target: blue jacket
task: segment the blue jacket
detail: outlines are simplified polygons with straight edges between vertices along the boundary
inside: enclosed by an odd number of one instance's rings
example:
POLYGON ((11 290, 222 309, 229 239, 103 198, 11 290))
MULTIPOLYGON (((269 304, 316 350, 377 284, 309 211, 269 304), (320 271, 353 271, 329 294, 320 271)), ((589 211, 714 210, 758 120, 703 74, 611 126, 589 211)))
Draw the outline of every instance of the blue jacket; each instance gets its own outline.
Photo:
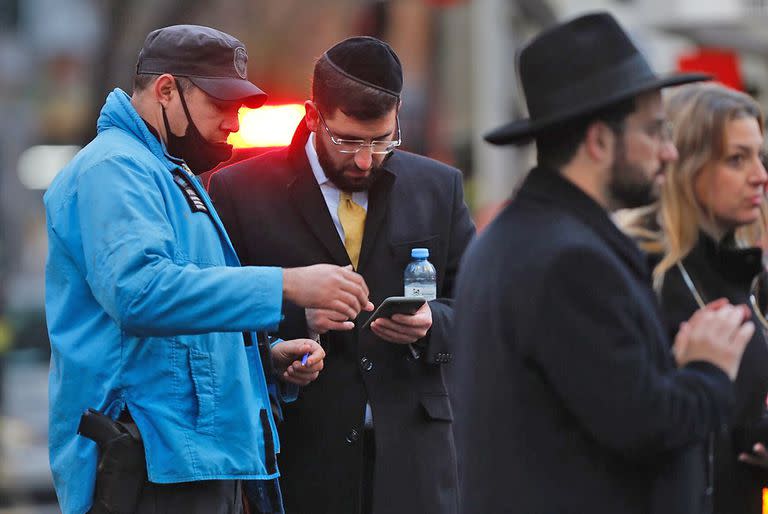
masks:
POLYGON ((223 226, 201 184, 170 157, 133 108, 127 95, 118 88, 109 95, 98 121, 98 135, 59 174, 44 197, 50 246, 46 271, 46 313, 52 351, 49 391, 50 413, 50 457, 56 491, 64 514, 81 514, 92 505, 97 459, 96 444, 76 433, 81 413, 90 406, 116 418, 127 407, 144 439, 149 480, 158 484, 213 479, 271 479, 278 476, 274 454, 280 450, 257 346, 245 347, 242 331, 275 330, 281 317, 282 272, 279 268, 241 267, 223 226))

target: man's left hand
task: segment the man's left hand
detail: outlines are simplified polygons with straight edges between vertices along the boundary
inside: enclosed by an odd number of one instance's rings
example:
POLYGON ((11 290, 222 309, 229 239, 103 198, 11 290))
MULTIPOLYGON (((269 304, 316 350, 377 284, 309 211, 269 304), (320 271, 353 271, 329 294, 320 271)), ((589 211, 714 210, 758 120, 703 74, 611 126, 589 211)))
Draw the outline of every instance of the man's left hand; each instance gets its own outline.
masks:
POLYGON ((280 373, 282 380, 300 386, 304 386, 315 380, 319 376, 319 372, 323 369, 325 353, 319 342, 309 339, 294 339, 280 342, 271 347, 271 356, 274 367, 280 373), (302 364, 302 359, 305 354, 309 354, 305 364, 302 364))
POLYGON ((370 326, 375 335, 387 341, 402 344, 409 344, 414 343, 425 336, 432 325, 432 314, 429 306, 429 302, 425 302, 413 315, 403 314, 395 314, 390 318, 380 318, 372 322, 370 326))

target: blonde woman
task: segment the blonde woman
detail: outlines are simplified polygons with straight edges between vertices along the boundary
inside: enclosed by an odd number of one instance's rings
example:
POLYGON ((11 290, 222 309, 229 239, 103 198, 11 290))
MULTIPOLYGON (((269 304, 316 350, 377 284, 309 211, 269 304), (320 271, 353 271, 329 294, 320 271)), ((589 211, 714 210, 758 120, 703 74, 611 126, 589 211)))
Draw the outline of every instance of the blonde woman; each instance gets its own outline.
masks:
MULTIPOLYGON (((671 334, 702 305, 724 298, 735 304, 747 304, 750 285, 754 276, 762 270, 761 247, 765 225, 765 188, 768 177, 763 163, 764 117, 757 103, 748 96, 716 84, 683 86, 669 98, 667 106, 679 158, 669 169, 661 191, 657 220, 661 229, 661 239, 646 237, 644 242, 648 248, 660 242, 663 253, 654 270, 654 278, 671 334)), ((706 447, 692 450, 691 460, 700 470, 697 482, 691 486, 693 498, 702 502, 702 512, 712 511, 718 514, 761 514, 761 490, 768 474, 759 464, 766 462, 763 446, 754 446, 765 440, 758 429, 764 414, 768 379, 768 350, 763 332, 757 329, 745 352, 737 379, 732 423, 721 432, 712 435, 706 447)))

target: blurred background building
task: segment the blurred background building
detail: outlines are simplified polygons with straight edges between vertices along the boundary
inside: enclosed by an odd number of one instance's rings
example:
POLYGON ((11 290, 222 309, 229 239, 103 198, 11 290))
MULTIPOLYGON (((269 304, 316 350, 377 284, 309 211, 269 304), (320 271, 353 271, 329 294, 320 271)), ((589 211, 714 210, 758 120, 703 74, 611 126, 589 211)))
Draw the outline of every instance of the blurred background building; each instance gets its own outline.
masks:
MULTIPOLYGON (((249 77, 270 95, 269 105, 301 104, 308 95, 313 62, 326 48, 344 37, 357 34, 375 35, 391 43, 402 59, 406 76, 402 120, 404 147, 458 166, 465 173, 467 198, 479 226, 484 226, 512 193, 532 162, 532 148, 494 148, 482 142, 483 132, 525 113, 514 70, 515 51, 536 32, 557 20, 595 9, 608 9, 618 17, 660 72, 678 69, 709 71, 731 86, 751 92, 763 103, 768 82, 768 32, 761 29, 768 21, 768 0, 166 0, 0 0, 0 513, 57 513, 47 461, 47 374, 50 351, 45 329, 43 276, 46 252, 45 222, 41 199, 47 185, 64 163, 95 134, 95 121, 106 94, 115 86, 129 91, 137 53, 146 34, 157 27, 181 22, 211 25, 238 36, 249 50, 249 77)), ((300 113, 285 119, 278 109, 274 117, 243 123, 243 129, 268 135, 238 142, 240 156, 259 151, 248 146, 264 144, 264 137, 282 137, 281 123, 291 132, 300 113)))

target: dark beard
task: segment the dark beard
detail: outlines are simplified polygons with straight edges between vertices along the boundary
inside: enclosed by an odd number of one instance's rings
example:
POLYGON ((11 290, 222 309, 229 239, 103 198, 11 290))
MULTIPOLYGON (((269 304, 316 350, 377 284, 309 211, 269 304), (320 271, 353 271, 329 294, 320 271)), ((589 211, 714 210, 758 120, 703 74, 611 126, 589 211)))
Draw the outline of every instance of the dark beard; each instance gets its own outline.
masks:
POLYGON ((379 174, 381 167, 373 166, 368 175, 364 178, 360 179, 356 178, 354 179, 344 176, 344 171, 358 169, 353 162, 348 168, 337 168, 328 154, 328 150, 321 144, 316 144, 316 151, 319 162, 329 180, 339 189, 346 192, 355 192, 368 191, 379 174))
POLYGON ((653 179, 646 179, 644 170, 627 162, 625 149, 621 138, 618 137, 614 151, 615 158, 611 168, 611 181, 608 186, 612 209, 629 208, 636 208, 649 205, 657 200, 658 192, 653 179))

